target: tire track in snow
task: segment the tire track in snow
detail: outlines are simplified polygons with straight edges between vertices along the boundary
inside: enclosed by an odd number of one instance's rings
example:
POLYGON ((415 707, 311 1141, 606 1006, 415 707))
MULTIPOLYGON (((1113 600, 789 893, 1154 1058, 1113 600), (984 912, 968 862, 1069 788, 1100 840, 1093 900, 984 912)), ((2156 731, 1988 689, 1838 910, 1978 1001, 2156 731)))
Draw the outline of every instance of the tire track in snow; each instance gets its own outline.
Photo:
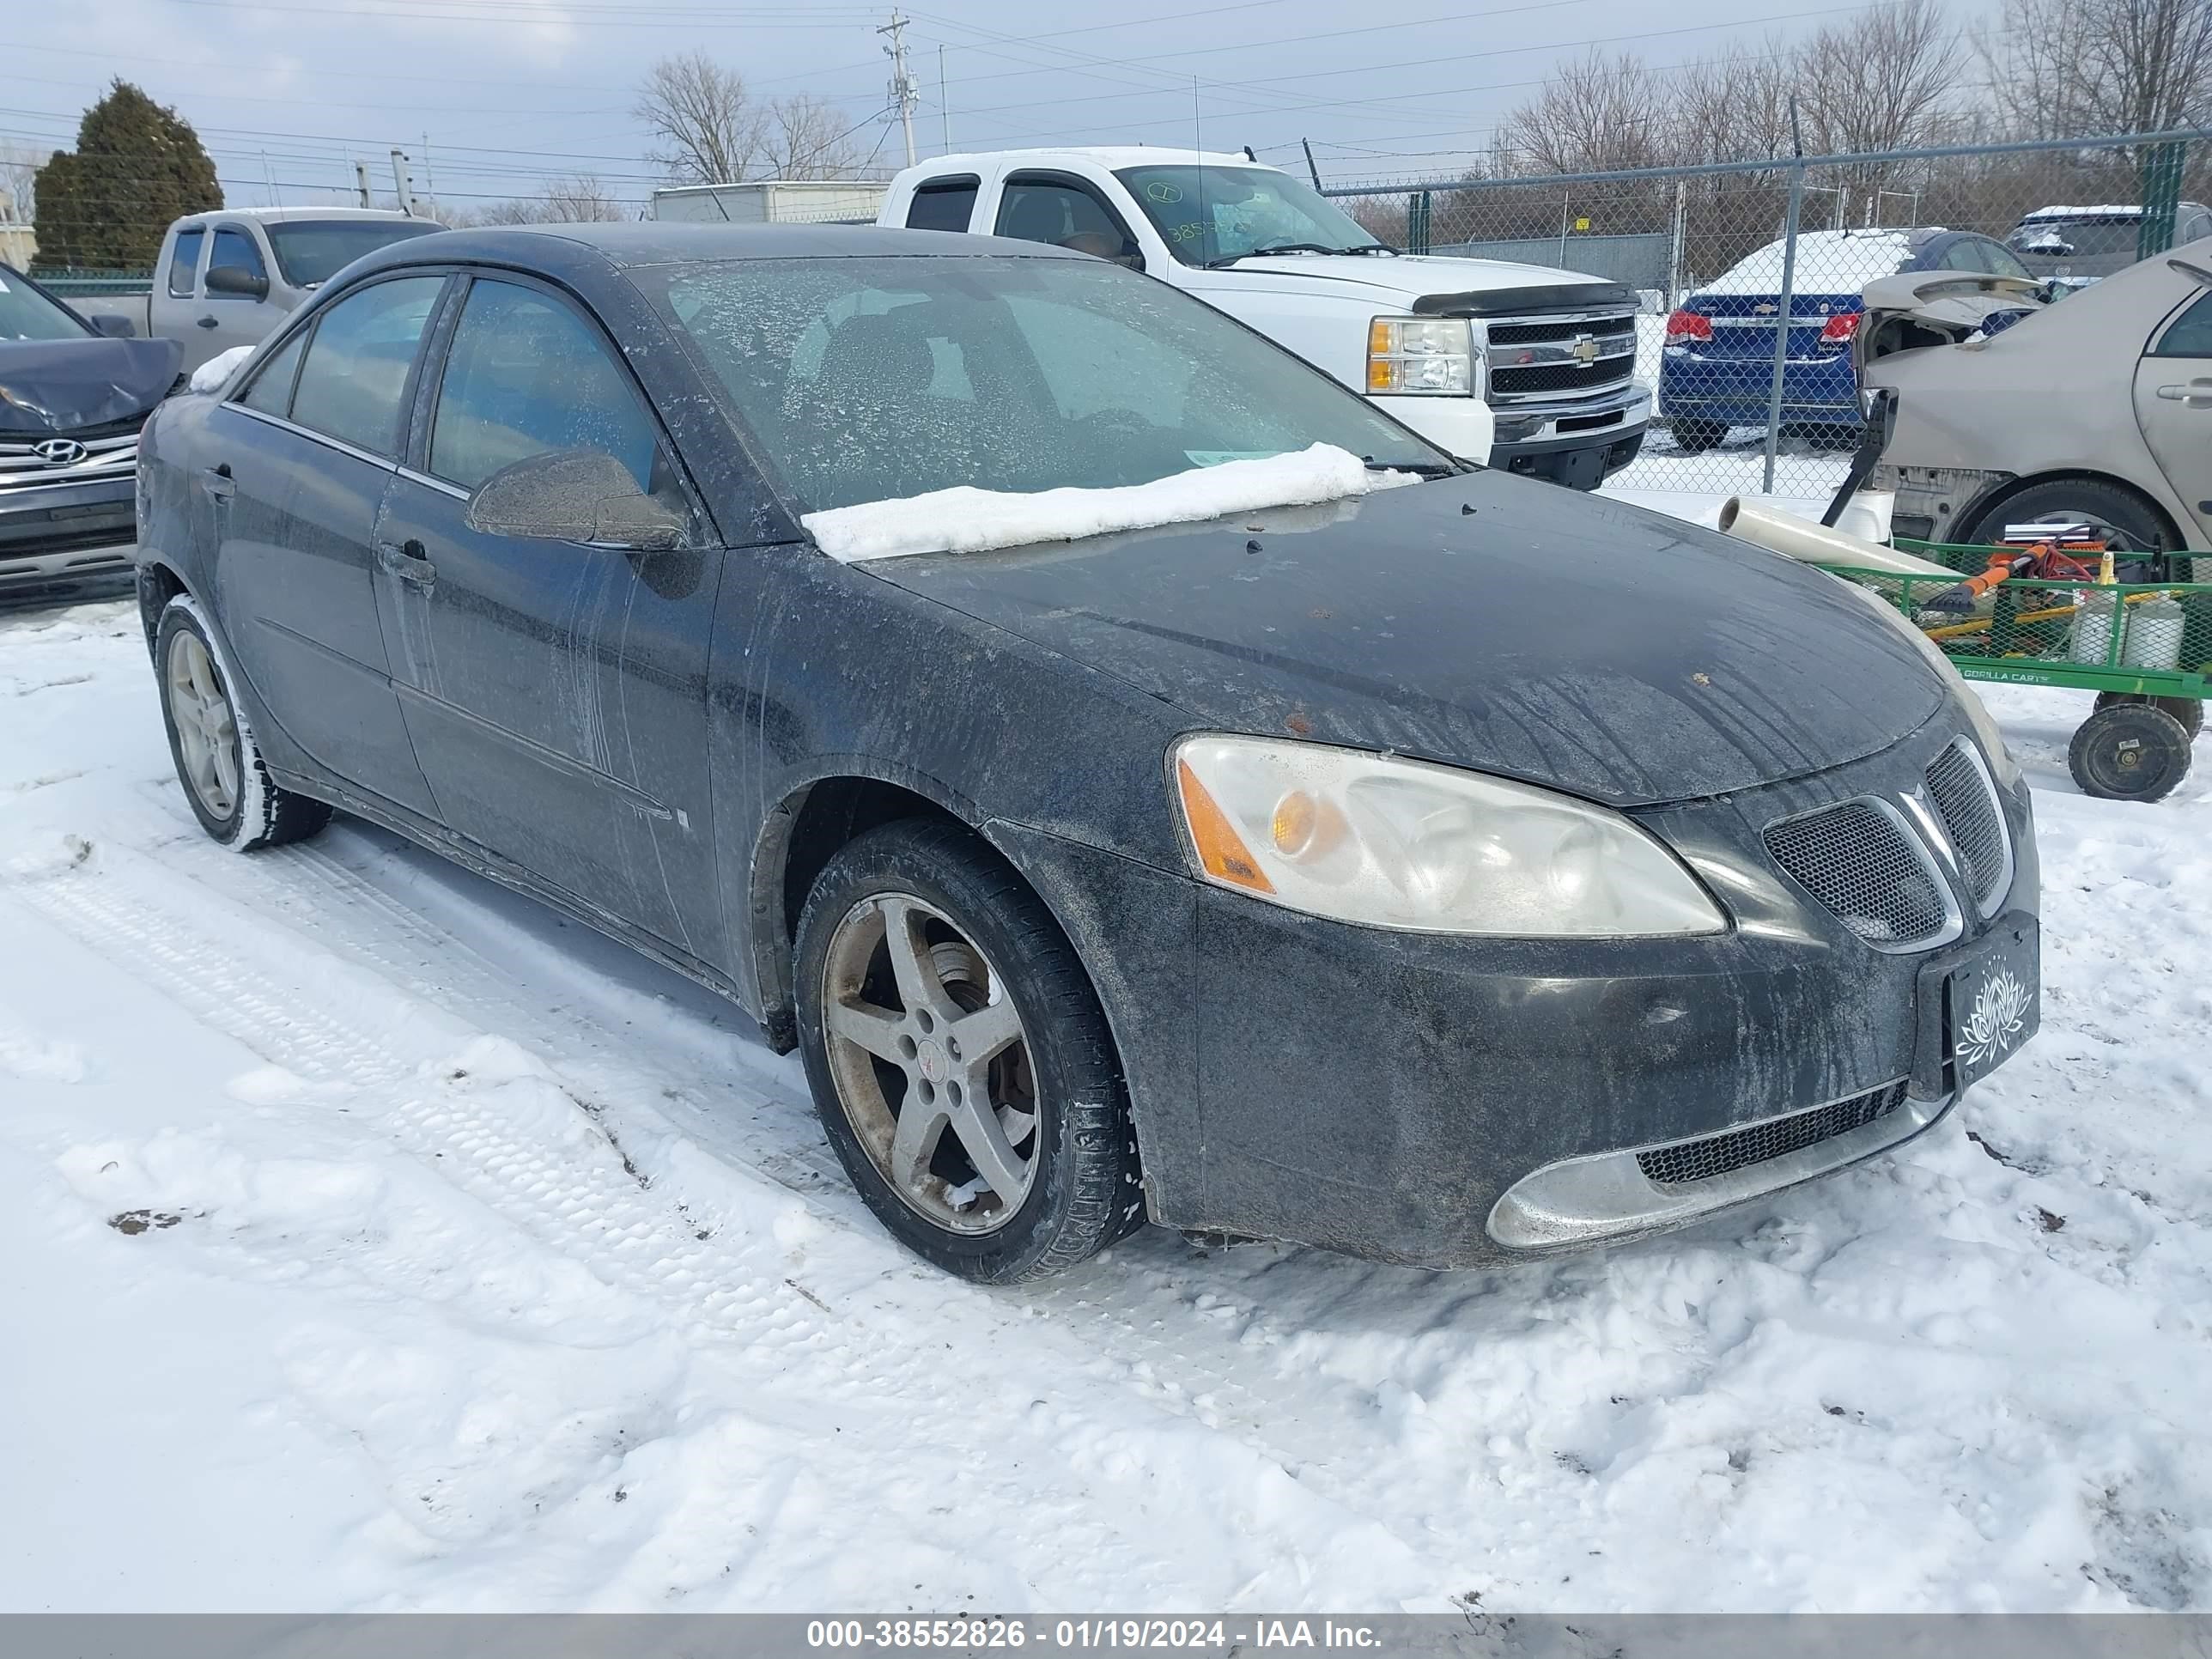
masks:
MULTIPOLYGON (((817 1298, 793 1282, 775 1224, 700 1237, 676 1204, 642 1184, 557 1072, 523 1064, 501 1080, 557 1091, 572 1117, 567 1135, 501 1101, 503 1088, 452 1087, 451 1060, 486 1041, 482 1029, 386 977, 420 969, 385 954, 379 967, 348 962, 330 948, 198 881, 185 854, 158 860, 111 844, 99 866, 15 877, 15 894, 82 943, 267 1061, 315 1084, 344 1087, 358 1120, 380 1115, 398 1145, 544 1247, 580 1263, 602 1281, 651 1303, 690 1344, 744 1356, 746 1368, 774 1379, 830 1373, 871 1398, 897 1401, 908 1434, 957 1444, 975 1431, 969 1405, 918 1352, 872 1338, 865 1322, 821 1315, 817 1298), (295 973, 280 979, 258 962, 283 960, 295 973)), ((1006 1304, 1023 1293, 981 1291, 912 1267, 889 1241, 865 1238, 811 1193, 761 1171, 739 1170, 776 1185, 776 1204, 838 1234, 837 1252, 860 1248, 896 1265, 868 1288, 897 1309, 960 1326, 981 1321, 994 1363, 1016 1364, 992 1385, 1036 1399, 993 1427, 1021 1480, 976 1501, 1011 1516, 1036 1508, 1036 1472, 1059 1470, 1059 1480, 1122 1487, 1128 1522, 1082 1523, 1083 1540, 1030 1540, 1048 1559, 1063 1547, 1130 1556, 1126 1583, 1175 1583, 1176 1562, 1158 1559, 1164 1539, 1142 1516, 1146 1490, 1163 1472, 1177 1474, 1177 1519, 1212 1508, 1212 1536, 1249 1536, 1258 1514, 1285 1532, 1284 1570, 1303 1583, 1334 1540, 1356 1536, 1363 1583, 1395 1583, 1402 1595, 1437 1594, 1443 1580, 1418 1549, 1334 1482, 1316 1487, 1297 1473, 1310 1462, 1261 1432, 1266 1405, 1214 1369, 1170 1376, 1167 1346, 1147 1341, 1145 1358, 1102 1364, 1079 1345, 1133 1327, 1122 1316, 1061 1320, 1053 1351, 1039 1349, 1037 1327, 1006 1304), (1228 1432, 1218 1407, 1233 1399, 1238 1424, 1228 1432), (1183 1470, 1215 1470, 1194 1492, 1183 1470)), ((447 941, 316 863, 294 858, 281 876, 325 887, 435 944, 447 941)), ((548 1017, 492 1003, 501 1026, 538 1026, 548 1017)), ((477 956, 468 975, 497 984, 495 965, 477 956)), ((1047 1509, 1094 1513, 1096 1502, 1047 1509)))

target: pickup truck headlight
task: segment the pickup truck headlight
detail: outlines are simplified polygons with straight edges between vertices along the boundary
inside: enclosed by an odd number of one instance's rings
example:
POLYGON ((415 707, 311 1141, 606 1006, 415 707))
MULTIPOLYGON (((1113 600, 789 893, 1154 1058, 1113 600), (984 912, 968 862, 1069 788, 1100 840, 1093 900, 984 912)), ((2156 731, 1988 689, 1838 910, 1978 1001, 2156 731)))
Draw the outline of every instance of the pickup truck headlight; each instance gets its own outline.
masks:
POLYGON ((1444 766, 1351 750, 1233 735, 1197 734, 1181 740, 1171 753, 1172 779, 1194 862, 1204 879, 1283 906, 1347 922, 1407 931, 1530 938, 1678 935, 1722 933, 1728 924, 1715 902, 1669 850, 1622 815, 1545 789, 1444 766))
POLYGON ((1370 394, 1413 395, 1480 395, 1480 358, 1469 322, 1464 319, 1377 317, 1370 320, 1365 390, 1370 394))

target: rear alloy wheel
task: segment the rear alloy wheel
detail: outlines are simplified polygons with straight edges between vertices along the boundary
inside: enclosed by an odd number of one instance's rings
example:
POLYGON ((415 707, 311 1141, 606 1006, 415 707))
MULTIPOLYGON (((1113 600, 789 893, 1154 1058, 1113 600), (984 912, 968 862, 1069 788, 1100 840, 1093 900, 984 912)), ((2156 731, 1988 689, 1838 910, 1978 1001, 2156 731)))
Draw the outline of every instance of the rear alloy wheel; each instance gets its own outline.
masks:
POLYGON ((2069 766, 2075 781, 2085 793, 2096 798, 2153 802, 2168 796, 2187 776, 2192 759, 2190 738, 2176 720, 2157 708, 2135 702, 2099 709, 2077 730, 2069 746, 2069 766))
POLYGON ((981 1282, 1004 1283, 1073 1267, 1134 1227, 1144 1213, 1135 1153, 1109 1032, 1080 963, 1048 912, 1011 869, 957 828, 911 819, 873 830, 839 851, 819 877, 801 915, 796 952, 802 1054, 825 1132, 862 1197, 891 1233, 938 1267, 981 1282))
MULTIPOLYGON (((1993 544, 2005 540, 2008 526, 2033 524, 2085 524, 2100 535, 2119 562, 2164 555, 2174 544, 2154 508, 2130 491, 2092 479, 2060 479, 2031 486, 1983 513, 1962 539, 1973 544, 1993 544)), ((2152 580, 2183 580, 2187 573, 2161 573, 2152 580)))
POLYGON ((1726 438, 1729 429, 1725 424, 1710 421, 1678 418, 1669 421, 1669 429, 1675 448, 1684 453, 1698 453, 1712 449, 1726 438))
POLYGON ((283 789, 270 778, 252 729, 231 694, 232 677, 197 602, 188 595, 178 594, 166 606, 155 635, 155 655, 160 697, 173 759, 188 805, 209 836, 233 850, 248 851, 311 836, 328 823, 330 805, 283 789))

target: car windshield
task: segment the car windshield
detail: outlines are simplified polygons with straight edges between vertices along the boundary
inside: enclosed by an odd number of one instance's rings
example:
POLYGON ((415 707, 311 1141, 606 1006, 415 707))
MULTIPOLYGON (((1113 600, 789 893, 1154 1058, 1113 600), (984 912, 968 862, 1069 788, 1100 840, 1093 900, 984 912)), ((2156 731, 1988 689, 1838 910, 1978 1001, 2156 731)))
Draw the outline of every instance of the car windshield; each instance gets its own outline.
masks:
POLYGON ((90 332, 71 313, 30 286, 25 279, 11 270, 0 267, 0 340, 23 341, 70 340, 87 337, 90 332))
POLYGON ((1384 246, 1333 203, 1293 175, 1267 168, 1225 166, 1162 165, 1126 168, 1116 173, 1179 262, 1198 265, 1243 258, 1269 248, 1314 252, 1355 252, 1384 246))
POLYGON ((2039 220, 2018 228, 2008 240, 2014 249, 2025 253, 2088 258, 2117 255, 2135 256, 2141 228, 2140 219, 2130 217, 2073 220, 2039 220))
POLYGON ((771 260, 638 268, 630 272, 690 340, 803 512, 902 499, 962 484, 1008 493, 1139 484, 1214 464, 1333 444, 1382 466, 1432 471, 1450 466, 1448 458, 1324 375, 1196 300, 1109 264, 1086 258, 969 256, 771 260))
POLYGON ((264 227, 285 281, 295 288, 311 288, 321 284, 357 258, 396 241, 434 233, 444 228, 431 220, 412 221, 312 221, 270 222, 264 227))

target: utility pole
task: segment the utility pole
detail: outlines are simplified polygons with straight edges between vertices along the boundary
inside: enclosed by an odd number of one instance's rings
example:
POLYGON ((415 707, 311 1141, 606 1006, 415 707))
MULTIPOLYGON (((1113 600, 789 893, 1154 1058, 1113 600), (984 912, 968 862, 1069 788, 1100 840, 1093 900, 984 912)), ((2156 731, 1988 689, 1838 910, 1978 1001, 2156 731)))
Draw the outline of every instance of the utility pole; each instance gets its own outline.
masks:
POLYGON ((399 208, 402 212, 411 215, 411 185, 406 174, 407 156, 403 150, 394 148, 389 152, 399 208))
POLYGON ((946 98, 945 68, 945 47, 941 43, 937 48, 939 88, 939 96, 943 146, 945 153, 951 154, 952 147, 950 131, 949 104, 946 98))
POLYGON ((424 153, 425 175, 425 190, 434 213, 436 207, 436 197, 429 144, 426 130, 422 134, 422 146, 424 153))
POLYGON ((366 163, 356 161, 354 167, 360 205, 363 208, 373 208, 373 199, 366 163))
POLYGON ((916 82, 909 71, 903 32, 907 21, 894 7, 889 24, 878 27, 877 33, 890 35, 891 44, 884 49, 894 63, 894 74, 889 88, 890 96, 898 107, 903 133, 906 164, 909 168, 916 163, 913 118, 917 95, 916 82))

